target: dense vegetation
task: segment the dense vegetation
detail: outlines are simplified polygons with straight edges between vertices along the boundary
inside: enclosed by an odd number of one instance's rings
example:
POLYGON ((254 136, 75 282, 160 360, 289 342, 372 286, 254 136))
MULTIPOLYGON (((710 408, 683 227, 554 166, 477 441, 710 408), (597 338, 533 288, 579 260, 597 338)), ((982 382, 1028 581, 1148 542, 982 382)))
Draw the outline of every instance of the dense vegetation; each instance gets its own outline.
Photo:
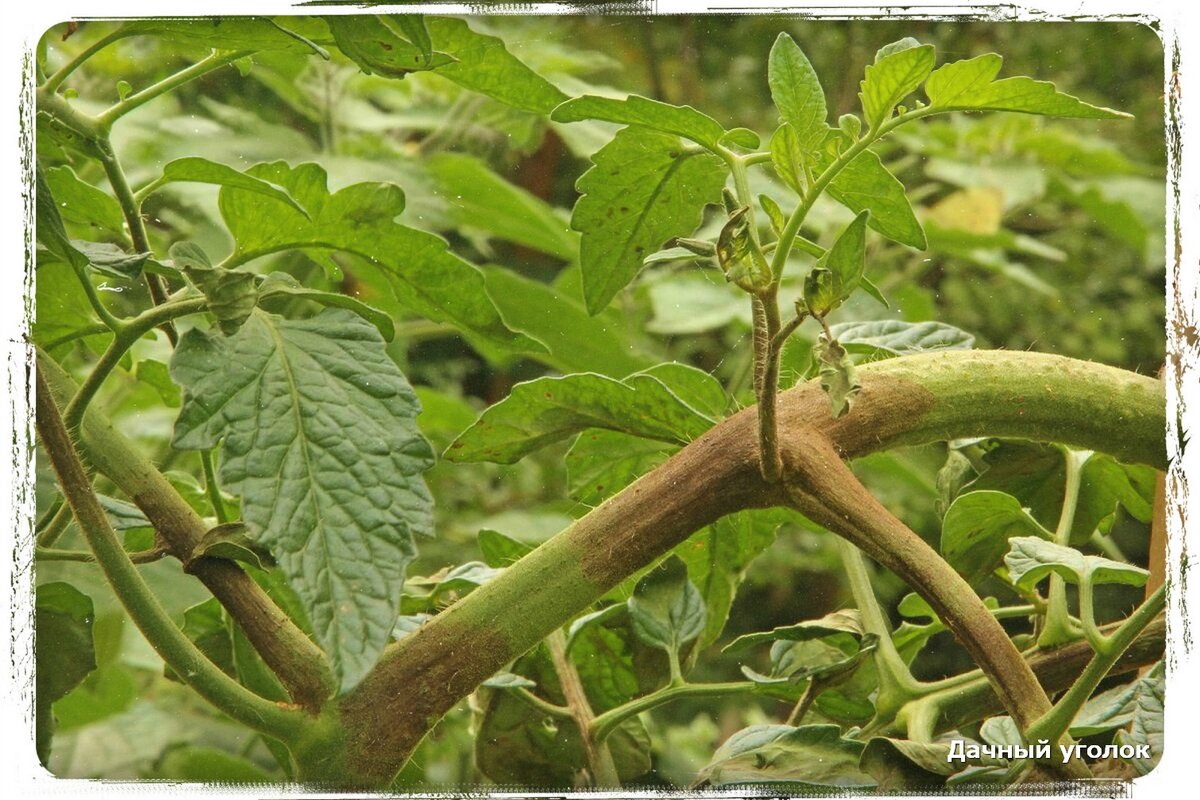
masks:
POLYGON ((1161 48, 1150 30, 1133 25, 796 22, 779 18, 355 17, 92 22, 49 30, 38 49, 36 309, 31 338, 38 347, 37 752, 55 775, 441 788, 497 784, 547 787, 764 783, 888 789, 1145 772, 1161 752, 1163 597, 1154 479, 1163 466, 1163 181, 1161 48), (1154 758, 948 759, 953 739, 1002 746, 1073 738, 1087 745, 1150 746, 1154 758))

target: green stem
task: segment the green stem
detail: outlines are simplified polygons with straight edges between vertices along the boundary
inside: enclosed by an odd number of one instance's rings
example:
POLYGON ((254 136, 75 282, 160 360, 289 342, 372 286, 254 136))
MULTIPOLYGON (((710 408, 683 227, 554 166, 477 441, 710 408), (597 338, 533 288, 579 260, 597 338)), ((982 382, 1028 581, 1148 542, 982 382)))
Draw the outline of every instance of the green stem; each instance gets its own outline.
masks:
POLYGON ((160 188, 171 182, 164 174, 144 186, 133 194, 133 198, 136 206, 140 209, 147 197, 152 194, 160 188))
POLYGON ((124 26, 120 26, 108 34, 100 38, 76 55, 46 80, 40 88, 47 92, 55 92, 62 83, 80 66, 98 52, 114 42, 134 34, 124 26))
POLYGON ((155 306, 123 324, 110 344, 67 407, 64 416, 68 429, 73 431, 78 428, 89 404, 107 377, 118 364, 125 353, 137 340, 154 328, 179 317, 203 311, 207 308, 207 300, 203 298, 192 298, 155 306))
POLYGON ((764 329, 754 339, 756 347, 762 351, 755 355, 762 363, 762 379, 758 399, 760 466, 764 480, 769 484, 778 483, 783 470, 778 439, 777 408, 781 349, 773 346, 782 329, 778 303, 777 290, 773 285, 763 293, 760 299, 762 305, 764 329))
POLYGON ((524 687, 518 687, 510 691, 517 697, 544 714, 548 716, 560 719, 575 719, 571 709, 555 704, 540 697, 524 687))
POLYGON ((101 334, 107 334, 112 332, 112 328, 104 324, 94 324, 76 330, 47 342, 43 347, 48 352, 53 350, 63 345, 80 339, 101 334))
MULTIPOLYGON (((64 550, 38 546, 35 551, 36 559, 42 561, 58 561, 88 563, 96 563, 97 559, 91 551, 64 550)), ((167 554, 164 550, 157 548, 148 550, 132 552, 126 554, 132 564, 142 564, 151 563, 162 559, 167 554)))
POLYGON ((255 695, 219 669, 179 630, 148 587, 124 550, 95 495, 39 366, 37 373, 37 428, 66 498, 89 545, 111 586, 132 620, 166 663, 202 696, 237 722, 286 742, 293 741, 307 726, 307 718, 300 712, 255 695))
POLYGON ((871 145, 901 125, 919 118, 931 112, 927 109, 918 109, 894 117, 886 121, 853 144, 822 172, 803 195, 800 203, 789 218, 779 239, 779 245, 773 255, 771 266, 773 276, 776 283, 781 280, 786 263, 799 233, 800 228, 818 198, 844 168, 871 145))
POLYGON ((817 694, 817 681, 814 679, 810 679, 808 685, 800 698, 790 712, 785 722, 789 726, 798 726, 803 720, 808 710, 815 699, 817 694))
POLYGON ((108 131, 118 119, 149 101, 207 73, 225 66, 241 58, 251 55, 254 51, 248 50, 226 53, 214 53, 184 69, 130 96, 108 108, 97 117, 96 121, 102 131, 108 131))
POLYGON ((545 640, 567 707, 577 726, 584 748, 593 786, 600 787, 616 787, 621 784, 610 750, 604 742, 593 735, 593 723, 596 718, 576 669, 567 652, 565 635, 560 628, 552 632, 545 640))
POLYGON ((1160 587, 1154 594, 1123 622, 1107 640, 1110 645, 1102 652, 1097 652, 1079 677, 1046 715, 1035 722, 1027 732, 1027 741, 1047 740, 1054 742, 1064 735, 1078 712, 1091 696, 1095 689, 1138 636, 1165 607, 1165 587, 1160 587))
POLYGON ((37 534, 36 543, 38 547, 51 547, 66 529, 72 517, 69 506, 62 504, 48 521, 45 527, 37 534))
MULTIPOLYGON (((1070 616, 1064 579, 1053 573, 1050 578, 1047 610, 1044 627, 1038 639, 1039 645, 1046 648, 1053 647, 1078 638, 1078 630, 1073 624, 1070 616)), ((1061 546, 1069 546, 1071 531, 1074 523, 1080 490, 1082 465, 1090 455, 1090 451, 1080 452, 1063 447, 1065 468, 1064 497, 1060 518, 1055 533, 1055 542, 1061 546)))
POLYGON ((85 268, 81 266, 73 265, 74 271, 83 289, 89 303, 102 322, 106 329, 116 332, 122 327, 123 323, 112 314, 103 303, 85 268))
POLYGON ((221 495, 214 466, 213 451, 208 449, 198 451, 205 482, 205 490, 215 516, 219 524, 225 524, 229 522, 228 516, 221 495))
POLYGON ((875 652, 875 660, 878 668, 881 698, 898 706, 923 692, 923 687, 912 675, 907 665, 896 649, 891 635, 892 627, 884 615, 875 594, 862 552, 852 543, 841 537, 837 537, 837 546, 855 604, 859 611, 866 631, 875 634, 879 640, 875 652))
POLYGON ((1078 585, 1080 609, 1080 616, 1085 636, 1089 643, 1098 654, 1107 653, 1111 647, 1111 641, 1101 633, 1095 621, 1094 604, 1093 598, 1094 594, 1094 586, 1092 580, 1084 580, 1078 585))
POLYGON ((755 683, 748 681, 715 683, 686 683, 668 686, 605 712, 596 717, 592 725, 593 736, 597 742, 602 742, 624 721, 641 713, 683 697, 709 697, 755 691, 755 683))

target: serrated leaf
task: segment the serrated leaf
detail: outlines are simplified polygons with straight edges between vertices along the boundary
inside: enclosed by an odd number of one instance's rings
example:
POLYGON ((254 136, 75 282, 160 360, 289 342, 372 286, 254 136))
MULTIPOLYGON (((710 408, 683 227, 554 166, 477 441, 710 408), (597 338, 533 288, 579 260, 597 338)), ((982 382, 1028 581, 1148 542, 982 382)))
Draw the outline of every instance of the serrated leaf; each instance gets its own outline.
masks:
POLYGON ((415 554, 414 537, 431 532, 430 497, 420 475, 433 464, 432 452, 415 427, 419 406, 410 386, 386 353, 383 341, 375 327, 348 311, 333 308, 306 320, 285 320, 258 311, 231 337, 216 338, 193 329, 182 336, 171 363, 171 375, 184 389, 184 404, 175 426, 173 445, 181 449, 207 449, 223 442, 220 474, 223 486, 242 496, 242 513, 250 533, 272 552, 311 620, 318 641, 329 654, 343 690, 353 687, 372 666, 394 627, 406 566, 415 554))
POLYGON ((839 418, 849 412, 857 395, 861 389, 855 368, 846 351, 836 340, 830 341, 822 334, 813 350, 819 366, 820 383, 830 400, 830 412, 834 418, 839 418))
POLYGON ((867 788, 874 785, 874 781, 858 767, 864 744, 843 737, 837 725, 809 725, 798 727, 783 725, 755 725, 736 732, 725 741, 701 772, 699 778, 713 786, 734 785, 785 784, 791 787, 836 787, 842 789, 867 788))
POLYGON ((1004 559, 1013 583, 1022 588, 1031 589, 1051 573, 1057 574, 1070 583, 1117 584, 1143 587, 1150 573, 1139 567, 1098 556, 1085 555, 1074 549, 1035 537, 1019 537, 1010 540, 1010 549, 1004 559))
MULTIPOLYGON (((854 158, 833 178, 826 191, 831 197, 857 214, 865 210, 870 212, 868 226, 890 239, 920 250, 925 249, 927 242, 925 234, 911 207, 902 184, 884 165, 874 152, 866 150, 854 158)), ((825 169, 833 160, 825 153, 818 162, 819 171, 825 169)))
POLYGON ((404 193, 395 185, 380 183, 358 183, 329 194, 325 170, 314 163, 292 167, 282 161, 253 166, 248 173, 282 187, 311 214, 311 220, 273 197, 227 186, 222 188, 218 207, 236 243, 233 257, 239 262, 288 249, 344 252, 354 256, 352 268, 358 278, 372 289, 368 301, 397 318, 410 311, 457 327, 471 343, 489 352, 521 352, 542 350, 540 344, 507 328, 487 293, 482 275, 476 267, 454 255, 440 237, 396 223, 395 219, 404 209, 404 193))
POLYGON ((595 374, 585 373, 560 377, 546 377, 515 385, 507 398, 487 409, 473 427, 462 433, 446 452, 445 459, 457 462, 484 461, 514 463, 529 453, 588 428, 607 429, 664 442, 682 444, 700 435, 716 422, 680 400, 661 380, 650 375, 638 374, 621 381, 595 374))
POLYGON ((848 352, 868 354, 874 356, 901 356, 946 349, 970 349, 974 343, 974 337, 959 329, 944 323, 931 321, 915 323, 892 319, 888 320, 851 322, 832 325, 831 330, 837 340, 848 352))
POLYGON ((448 17, 426 17, 425 22, 435 49, 447 53, 455 62, 437 68, 436 73, 463 87, 519 109, 546 115, 568 98, 565 94, 510 53, 501 39, 473 31, 466 20, 448 17))
POLYGON ((901 48, 888 52, 880 51, 880 55, 875 63, 866 67, 864 80, 860 84, 860 98, 869 129, 875 129, 890 117, 897 104, 914 91, 929 76, 934 64, 934 48, 931 44, 901 48))
POLYGON ((806 152, 815 150, 823 141, 827 127, 828 115, 825 96, 818 77, 807 57, 791 37, 785 33, 781 33, 773 45, 768 58, 768 81, 772 98, 782 120, 794 129, 799 147, 806 152))
POLYGON ((164 166, 162 178, 166 182, 189 182, 225 186, 266 195, 286 204, 305 216, 309 216, 308 212, 280 186, 225 165, 199 157, 186 157, 171 161, 164 166))
POLYGON ((931 74, 926 82, 925 91, 930 101, 930 107, 948 111, 955 110, 1006 111, 1027 113, 1047 116, 1104 119, 1130 117, 1126 113, 1092 105, 1057 90, 1052 83, 1025 77, 1017 77, 995 80, 1003 61, 1002 57, 994 53, 988 53, 980 56, 943 65, 931 74))
POLYGON ((973 491, 959 496, 948 508, 943 520, 940 549, 943 557, 972 584, 992 573, 1004 560, 1009 548, 1009 540, 1021 536, 1035 536, 1049 541, 1054 535, 1045 529, 1010 495, 994 491, 973 491))
POLYGON ((633 94, 622 100, 596 96, 586 95, 568 101, 554 109, 551 119, 557 122, 575 122, 587 120, 598 120, 625 125, 632 125, 686 138, 711 150, 716 149, 720 140, 726 135, 725 129, 713 118, 689 106, 677 106, 633 94))
POLYGON ((725 163, 714 154, 684 150, 677 136, 632 126, 619 132, 613 140, 593 156, 593 166, 576 183, 581 194, 572 216, 571 227, 581 233, 580 257, 585 303, 589 312, 596 315, 642 269, 644 257, 659 250, 669 238, 690 235, 699 226, 704 205, 718 202, 728 173, 725 163))
POLYGON ((46 180, 45 174, 40 165, 36 166, 36 197, 35 202, 36 224, 35 228, 36 240, 46 248, 54 257, 78 270, 87 266, 87 258, 73 246, 66 233, 57 202, 46 180))
POLYGON ((628 601, 628 611, 634 632, 645 643, 669 652, 676 652, 684 645, 699 637, 705 627, 706 611, 703 599, 698 589, 688 580, 687 569, 682 561, 672 555, 638 581, 632 597, 628 601))

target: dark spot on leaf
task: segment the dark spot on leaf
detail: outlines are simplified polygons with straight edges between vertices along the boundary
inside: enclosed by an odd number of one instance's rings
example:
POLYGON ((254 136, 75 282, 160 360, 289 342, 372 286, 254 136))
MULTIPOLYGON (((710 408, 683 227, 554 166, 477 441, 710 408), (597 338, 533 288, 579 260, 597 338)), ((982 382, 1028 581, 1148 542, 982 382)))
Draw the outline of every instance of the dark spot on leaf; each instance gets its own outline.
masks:
POLYGON ((379 43, 382 48, 386 51, 391 51, 393 46, 384 41, 380 41, 379 43))

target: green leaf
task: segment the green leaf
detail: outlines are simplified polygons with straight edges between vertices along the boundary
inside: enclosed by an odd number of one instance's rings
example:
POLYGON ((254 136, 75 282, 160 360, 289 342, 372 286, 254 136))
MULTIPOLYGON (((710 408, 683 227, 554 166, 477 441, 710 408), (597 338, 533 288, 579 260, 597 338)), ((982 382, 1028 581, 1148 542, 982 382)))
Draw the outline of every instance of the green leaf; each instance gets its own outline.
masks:
POLYGON ((484 529, 477 534, 477 543, 484 561, 489 567, 502 568, 509 566, 531 551, 532 547, 494 530, 484 529))
POLYGON ((333 308, 306 320, 285 320, 257 311, 235 335, 219 339, 193 329, 182 336, 171 363, 171 375, 184 389, 184 404, 175 426, 173 445, 180 449, 208 449, 223 441, 220 474, 224 487, 242 496, 242 512, 250 533, 273 553, 312 621, 317 640, 329 654, 343 690, 354 686, 371 668, 394 627, 406 565, 415 555, 414 537, 431 532, 430 497, 420 475, 433 464, 432 452, 415 427, 419 406, 410 386, 385 352, 384 342, 374 327, 350 312, 333 308))
POLYGON ((748 293, 759 293, 771 284, 772 276, 770 267, 751 234, 748 216, 749 207, 742 207, 733 212, 719 234, 716 251, 721 269, 725 273, 726 279, 748 293))
POLYGON ((408 41, 417 46, 427 61, 431 58, 433 49, 432 40, 425 22, 424 14, 395 14, 390 17, 390 21, 396 25, 408 41))
POLYGON ((815 166, 816 156, 803 149, 795 129, 788 123, 779 126, 771 137, 769 148, 773 168, 782 182, 798 194, 803 194, 808 181, 805 171, 806 166, 815 166))
POLYGON ((660 249, 668 238, 691 235, 699 225, 705 204, 718 203, 728 170, 722 160, 710 153, 686 151, 675 136, 633 126, 620 131, 612 141, 593 156, 593 167, 581 176, 576 187, 582 194, 575 206, 570 225, 582 234, 580 252, 585 303, 589 313, 596 314, 641 270, 644 258, 660 249))
POLYGON ((328 53, 301 35, 270 18, 262 17, 230 16, 223 17, 214 16, 183 19, 160 18, 135 20, 124 24, 138 35, 158 35, 170 41, 227 51, 244 50, 290 51, 307 54, 315 53, 328 59, 328 53))
POLYGON ((510 53, 499 38, 475 32, 464 19, 444 17, 426 17, 426 25, 435 47, 453 58, 454 62, 437 68, 436 73, 465 88, 485 95, 510 106, 539 114, 547 115, 568 97, 510 53))
POLYGON ((1147 679, 1157 672, 1161 675, 1162 662, 1158 662, 1155 668, 1146 677, 1127 684, 1115 686, 1090 698, 1079 711, 1071 722, 1070 735, 1077 737, 1092 736, 1125 727, 1132 721, 1140 682, 1147 679))
POLYGON ((566 647, 568 653, 572 648, 573 644, 577 641, 584 631, 595 625, 599 625, 610 620, 628 618, 628 603, 616 603, 604 607, 599 610, 579 616, 568 627, 566 647))
POLYGON ((87 266, 87 258, 73 246, 66 233, 58 204, 46 180, 45 174, 39 164, 36 169, 36 199, 35 203, 36 221, 36 238, 54 257, 78 270, 87 266))
POLYGON ((89 266, 103 274, 123 280, 140 278, 144 266, 150 258, 151 253, 128 253, 121 248, 110 243, 101 243, 76 240, 71 240, 71 245, 85 257, 89 266))
POLYGON ((574 122, 588 120, 598 120, 625 125, 630 125, 687 138, 710 150, 715 150, 726 131, 716 120, 689 106, 677 106, 635 95, 631 95, 622 100, 588 95, 569 100, 553 110, 551 119, 557 122, 574 122))
POLYGON ((395 185, 380 183, 358 183, 329 194, 325 170, 315 164, 302 164, 294 168, 281 161, 251 167, 249 174, 285 188, 311 215, 311 220, 273 197, 227 186, 220 190, 219 209, 236 243, 233 259, 238 263, 287 249, 339 251, 353 255, 352 271, 372 290, 363 299, 397 318, 410 311, 457 327, 472 344, 488 352, 522 352, 542 349, 539 343, 508 329, 488 296, 480 270, 450 252, 442 238, 394 222, 404 208, 404 193, 395 185))
POLYGON ((168 750, 148 777, 160 780, 241 785, 277 782, 278 778, 271 776, 255 763, 245 758, 211 747, 185 745, 168 750))
POLYGON ((590 371, 614 377, 621 377, 651 366, 654 361, 642 352, 631 335, 629 323, 616 308, 591 316, 571 292, 522 276, 511 270, 498 267, 485 267, 483 271, 488 292, 508 327, 545 344, 545 352, 531 353, 529 357, 565 373, 590 371))
POLYGON ((197 245, 191 242, 175 242, 168 252, 174 263, 205 296, 208 301, 208 310, 216 318, 221 332, 228 336, 236 332, 245 322, 256 308, 258 300, 254 274, 243 271, 235 271, 213 267, 206 253, 197 245))
POLYGON ((102 494, 97 494, 97 499, 105 514, 115 531, 123 533, 127 531, 146 528, 153 528, 152 524, 137 506, 102 494))
POLYGON ((483 461, 514 463, 535 450, 589 428, 608 429, 669 443, 684 444, 707 430, 715 421, 685 403, 660 380, 642 372, 621 381, 596 374, 585 373, 560 377, 545 377, 515 385, 507 398, 487 409, 473 427, 461 434, 445 453, 445 459, 456 462, 483 461))
POLYGON ((943 556, 969 582, 973 583, 989 575, 1002 563, 1009 548, 1009 540, 1021 536, 1032 536, 1047 540, 1053 540, 1053 534, 1045 529, 1010 495, 994 491, 973 491, 960 495, 947 509, 943 522, 940 548, 943 556))
POLYGON ((566 455, 565 463, 568 477, 568 490, 571 497, 591 507, 596 506, 666 460, 676 448, 671 445, 655 440, 610 430, 595 429, 582 432, 566 455))
POLYGON ((719 139, 719 144, 727 146, 740 148, 746 150, 755 150, 760 146, 761 142, 759 135, 751 129, 738 127, 728 131, 719 139))
POLYGON ((816 316, 824 316, 842 304, 860 285, 865 263, 865 230, 870 211, 863 211, 842 231, 831 246, 813 267, 810 277, 817 275, 815 279, 805 281, 805 299, 810 313, 816 316), (821 275, 825 271, 827 276, 821 275))
POLYGON ((376 327, 387 342, 394 340, 395 331, 394 322, 390 316, 348 295, 311 289, 302 285, 290 274, 282 272, 273 272, 266 276, 258 288, 258 302, 263 303, 279 297, 298 298, 312 301, 327 307, 343 308, 352 311, 376 327))
POLYGON ((291 197, 285 189, 270 182, 239 171, 231 167, 199 157, 186 157, 171 161, 164 167, 162 177, 165 182, 191 182, 225 186, 266 195, 286 204, 308 218, 308 212, 291 197))
POLYGON ((264 570, 274 565, 274 561, 270 554, 257 542, 248 535, 245 524, 238 522, 232 522, 216 526, 206 532, 192 551, 191 559, 204 557, 225 559, 244 563, 264 570))
MULTIPOLYGON (((870 212, 868 226, 892 240, 920 250, 925 249, 927 242, 925 234, 911 207, 902 184, 884 165, 874 152, 866 150, 850 161, 831 182, 826 190, 828 195, 857 214, 865 210, 870 212)), ((827 154, 823 154, 817 165, 822 171, 833 161, 827 154)))
POLYGON ((890 50, 885 48, 879 52, 875 63, 866 67, 864 80, 860 84, 860 98, 868 126, 872 130, 876 129, 890 117, 897 104, 914 91, 929 76, 934 64, 934 48, 931 44, 890 50))
MULTIPOLYGON (((1065 488, 1065 453, 1061 447, 1021 442, 1004 441, 984 456, 985 471, 967 486, 968 490, 993 489, 1009 493, 1016 497, 1045 528, 1055 529, 1059 523, 1065 488)), ((1074 547, 1086 544, 1098 528, 1104 530, 1110 525, 1119 506, 1141 522, 1149 522, 1152 514, 1154 471, 1149 467, 1121 464, 1106 454, 1075 452, 1070 457, 1084 459, 1080 471, 1080 488, 1069 541, 1074 547)))
POLYGON ((824 140, 828 115, 825 96, 816 72, 801 49, 787 33, 780 33, 771 49, 768 59, 768 81, 773 101, 784 123, 790 125, 797 137, 797 143, 802 151, 809 152, 818 148, 824 140))
POLYGON ((819 365, 820 384, 830 399, 830 410, 833 418, 839 418, 849 412, 857 395, 861 389, 854 365, 847 352, 836 340, 830 342, 822 333, 813 351, 819 365))
POLYGON ((947 111, 956 110, 1007 111, 1059 117, 1106 119, 1131 117, 1126 113, 1092 105, 1057 90, 1052 83, 1024 77, 1017 77, 995 80, 1003 60, 998 54, 988 53, 977 57, 945 64, 930 75, 924 88, 930 102, 930 107, 947 111))
POLYGON ((857 650, 857 642, 861 641, 865 633, 859 613, 854 609, 845 609, 833 612, 821 618, 775 628, 770 631, 751 633, 740 636, 724 648, 724 652, 738 653, 765 642, 784 641, 794 642, 816 640, 829 640, 845 652, 857 650))
MULTIPOLYGON (((938 742, 922 742, 873 736, 867 743, 861 755, 860 767, 877 781, 877 791, 891 791, 936 790, 944 787, 948 778, 963 768, 964 764, 950 761, 951 748, 949 744, 938 742)), ((1001 759, 984 757, 965 762, 972 765, 1005 766, 1008 762, 1001 759)))
POLYGON ((1137 689, 1133 706, 1131 723, 1129 731, 1119 731, 1113 740, 1116 745, 1149 746, 1150 758, 1133 758, 1129 760, 1139 775, 1145 776, 1156 767, 1163 753, 1164 735, 1165 677, 1161 661, 1157 667, 1136 683, 1137 689))
POLYGON ((848 322, 832 325, 831 330, 835 338, 849 353, 864 353, 874 357, 902 356, 938 350, 955 349, 971 349, 974 344, 974 337, 959 329, 944 323, 931 321, 914 323, 901 320, 892 319, 888 320, 848 322))
POLYGON ((719 637, 724 628, 739 585, 752 561, 775 541, 777 529, 787 518, 786 513, 772 510, 750 510, 727 516, 696 532, 672 551, 687 565, 689 579, 699 590, 707 611, 705 628, 699 644, 706 647, 719 637))
POLYGON ((451 219, 457 226, 484 231, 494 237, 535 249, 565 260, 574 260, 579 248, 579 239, 570 229, 567 220, 538 197, 503 179, 479 159, 459 153, 439 153, 424 160, 423 164, 433 178, 451 219))
POLYGON ((628 611, 634 632, 643 642, 671 653, 700 636, 705 627, 706 611, 703 599, 698 589, 689 581, 685 564, 674 556, 667 558, 638 582, 633 595, 628 601, 628 611))
POLYGON ((857 766, 864 746, 861 742, 843 738, 837 725, 809 725, 798 727, 783 725, 755 725, 737 732, 728 738, 700 773, 700 779, 713 786, 753 784, 785 784, 790 787, 836 787, 842 789, 870 788, 875 782, 857 766))
POLYGON ((454 57, 444 52, 433 52, 426 42, 414 43, 391 27, 396 18, 365 15, 349 15, 324 17, 339 49, 366 73, 401 79, 413 72, 430 70, 449 65, 455 61, 454 57))
POLYGON ((47 763, 54 724, 51 706, 80 684, 97 666, 92 627, 95 612, 91 599, 67 583, 55 582, 37 586, 35 609, 36 650, 35 655, 35 681, 37 728, 36 735, 38 755, 43 764, 47 763))
POLYGON ((482 683, 482 686, 493 689, 511 689, 524 688, 533 689, 537 687, 537 683, 525 677, 509 672, 498 672, 490 678, 482 683))
POLYGON ((70 223, 97 226, 117 236, 125 236, 125 220, 119 203, 112 197, 100 189, 80 179, 70 166, 60 166, 46 169, 44 175, 47 184, 57 203, 58 210, 63 220, 70 223))
POLYGON ((1030 590, 1051 573, 1059 574, 1068 583, 1121 584, 1138 587, 1144 585, 1149 575, 1146 570, 1136 566, 1097 556, 1085 555, 1076 550, 1034 537, 1018 537, 1010 541, 1010 550, 1004 559, 1014 585, 1030 590))

